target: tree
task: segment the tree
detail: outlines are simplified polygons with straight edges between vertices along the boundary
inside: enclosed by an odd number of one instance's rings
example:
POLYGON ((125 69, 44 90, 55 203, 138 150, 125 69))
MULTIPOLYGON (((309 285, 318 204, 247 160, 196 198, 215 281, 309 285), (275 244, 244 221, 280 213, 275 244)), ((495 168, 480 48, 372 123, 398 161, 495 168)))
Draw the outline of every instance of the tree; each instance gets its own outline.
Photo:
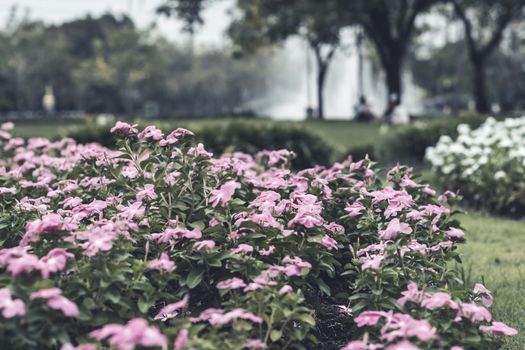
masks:
POLYGON ((522 9, 525 4, 524 0, 500 0, 496 1, 486 0, 451 0, 456 14, 463 25, 469 57, 472 66, 473 86, 473 91, 477 112, 484 113, 490 112, 490 104, 487 96, 486 77, 485 75, 487 59, 499 45, 502 39, 504 31, 512 20, 522 15, 522 9))
MULTIPOLYGON (((246 53, 253 53, 261 48, 275 45, 282 42, 292 35, 299 35, 305 39, 314 53, 317 66, 317 83, 318 115, 319 119, 324 119, 324 88, 329 67, 340 41, 341 22, 333 1, 301 0, 263 0, 257 1, 237 0, 237 8, 240 13, 240 17, 235 19, 231 24, 229 31, 230 36, 241 50, 246 53)), ((167 0, 158 8, 158 12, 169 16, 175 15, 185 22, 185 30, 193 34, 196 26, 203 23, 201 12, 210 0, 167 0)))
POLYGON ((241 16, 232 22, 229 31, 230 36, 239 47, 246 52, 252 52, 260 48, 281 43, 289 37, 297 35, 303 38, 308 44, 314 54, 317 67, 317 76, 316 83, 317 91, 318 113, 319 120, 325 118, 324 98, 325 84, 329 66, 340 43, 341 22, 333 2, 321 2, 314 0, 291 0, 287 1, 271 0, 263 0, 255 2, 247 0, 239 0, 237 3, 241 16))
POLYGON ((169 17, 176 17, 181 19, 184 24, 184 30, 192 35, 194 34, 198 26, 203 24, 202 12, 204 8, 209 0, 165 0, 157 9, 157 13, 169 17))
POLYGON ((351 1, 345 0, 339 0, 339 13, 351 24, 357 23, 362 26, 368 38, 374 45, 386 75, 386 84, 389 96, 396 95, 400 103, 402 95, 402 73, 403 63, 407 50, 416 30, 416 18, 421 14, 427 11, 441 0, 355 0, 351 1))

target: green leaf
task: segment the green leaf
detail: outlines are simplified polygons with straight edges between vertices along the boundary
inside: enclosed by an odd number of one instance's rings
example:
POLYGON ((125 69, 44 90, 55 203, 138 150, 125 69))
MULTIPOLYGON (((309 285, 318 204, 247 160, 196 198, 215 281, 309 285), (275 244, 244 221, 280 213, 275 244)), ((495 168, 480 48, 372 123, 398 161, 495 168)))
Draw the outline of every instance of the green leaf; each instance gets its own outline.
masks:
POLYGON ((323 280, 319 278, 317 281, 319 287, 322 292, 329 296, 331 295, 331 291, 329 286, 327 285, 326 284, 323 280))
POLYGON ((278 330, 272 330, 270 334, 270 339, 274 342, 278 340, 282 337, 282 332, 278 330))
POLYGON ((202 280, 203 275, 205 271, 198 269, 193 269, 188 275, 186 279, 186 284, 188 288, 192 289, 198 285, 202 280))
POLYGON ((311 315, 307 314, 301 314, 297 319, 309 325, 313 326, 316 324, 315 320, 311 315))
POLYGON ((142 298, 139 298, 137 305, 140 311, 145 314, 149 310, 150 306, 150 304, 142 298))

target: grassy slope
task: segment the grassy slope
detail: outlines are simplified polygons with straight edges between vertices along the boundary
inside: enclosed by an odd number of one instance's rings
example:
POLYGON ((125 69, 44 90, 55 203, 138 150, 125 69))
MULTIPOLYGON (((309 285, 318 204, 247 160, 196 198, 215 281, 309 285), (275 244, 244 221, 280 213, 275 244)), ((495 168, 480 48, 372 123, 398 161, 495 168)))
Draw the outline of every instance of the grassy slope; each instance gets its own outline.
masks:
POLYGON ((304 126, 314 132, 318 133, 334 146, 340 150, 343 151, 350 147, 359 146, 365 144, 372 144, 378 140, 382 133, 379 124, 359 123, 348 121, 304 121, 304 126))
POLYGON ((467 243, 460 248, 466 271, 470 274, 470 278, 472 282, 484 280, 485 285, 495 294, 495 303, 493 307, 494 319, 502 321, 520 330, 518 335, 507 340, 503 349, 511 350, 523 350, 525 343, 525 288, 525 222, 495 218, 480 214, 470 214, 459 218, 467 232, 467 243))

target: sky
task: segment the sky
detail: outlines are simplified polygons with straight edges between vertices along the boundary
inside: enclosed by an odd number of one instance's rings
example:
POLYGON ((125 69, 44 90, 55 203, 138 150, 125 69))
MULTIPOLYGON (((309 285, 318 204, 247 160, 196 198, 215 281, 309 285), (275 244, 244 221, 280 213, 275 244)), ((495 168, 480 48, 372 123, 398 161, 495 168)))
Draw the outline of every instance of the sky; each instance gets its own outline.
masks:
MULTIPOLYGON (((106 12, 119 13, 124 13, 132 17, 139 27, 146 28, 151 22, 157 22, 158 30, 164 35, 174 41, 183 41, 187 39, 181 32, 181 22, 175 19, 156 16, 155 9, 163 0, 0 0, 0 23, 4 23, 8 16, 12 7, 17 6, 20 12, 28 11, 30 18, 43 20, 44 22, 57 24, 90 14, 94 16, 100 15, 106 12)), ((229 21, 227 11, 232 5, 232 0, 214 1, 204 14, 205 24, 196 37, 196 45, 221 45, 226 37, 224 33, 229 21)))

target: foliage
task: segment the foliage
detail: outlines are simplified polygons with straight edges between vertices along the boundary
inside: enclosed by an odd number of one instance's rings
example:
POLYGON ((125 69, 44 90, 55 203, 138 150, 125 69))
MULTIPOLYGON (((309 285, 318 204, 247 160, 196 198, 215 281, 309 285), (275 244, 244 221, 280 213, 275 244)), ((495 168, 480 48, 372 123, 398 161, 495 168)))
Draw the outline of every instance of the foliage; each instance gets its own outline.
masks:
MULTIPOLYGON (((206 145, 209 150, 218 155, 227 152, 244 152, 254 155, 258 152, 265 149, 273 150, 286 149, 294 152, 295 156, 290 163, 294 169, 303 169, 317 165, 328 165, 333 159, 335 155, 335 150, 319 136, 297 124, 289 123, 275 123, 251 120, 233 120, 226 122, 204 121, 191 128, 197 132, 196 140, 206 145)), ((74 128, 65 134, 81 143, 96 142, 108 147, 114 147, 115 143, 107 128, 103 126, 85 126, 74 128)), ((162 123, 157 125, 166 132, 175 124, 178 127, 185 127, 186 123, 162 123)))
POLYGON ((321 2, 313 0, 289 1, 275 1, 271 0, 254 2, 239 0, 236 5, 241 15, 230 24, 229 35, 243 52, 254 52, 262 47, 282 43, 291 36, 300 36, 307 42, 315 58, 317 72, 316 85, 317 89, 318 119, 324 119, 324 89, 329 67, 336 51, 340 44, 340 33, 343 27, 349 24, 341 22, 337 7, 334 2, 329 1, 321 2))
POLYGON ((525 118, 510 118, 499 122, 492 118, 488 118, 485 123, 478 128, 473 130, 467 125, 458 126, 459 135, 455 140, 447 136, 442 137, 435 146, 428 149, 427 158, 432 164, 440 180, 449 188, 460 190, 469 203, 493 212, 522 217, 525 209, 525 189, 523 178, 525 171, 524 163, 525 153, 525 147, 523 143, 523 136, 525 132, 525 118))
POLYGON ((412 125, 405 127, 396 129, 385 135, 381 141, 377 144, 376 155, 379 159, 386 161, 401 160, 419 163, 424 162, 425 153, 427 148, 436 144, 441 136, 446 135, 453 137, 457 134, 457 126, 464 123, 475 127, 482 124, 486 117, 475 114, 461 114, 455 117, 428 117, 436 120, 417 121, 412 125))
MULTIPOLYGON (((322 323, 320 305, 330 305, 350 323, 346 332, 340 334, 341 344, 358 338, 367 329, 366 341, 381 342, 392 349, 400 344, 416 344, 422 348, 458 348, 497 349, 500 343, 497 334, 515 334, 514 329, 492 321, 488 309, 493 297, 482 285, 470 292, 449 262, 458 258, 456 247, 464 235, 445 203, 454 197, 449 194, 436 198, 434 190, 412 181, 410 170, 399 166, 389 172, 386 184, 376 177, 371 161, 337 163, 331 168, 318 167, 295 173, 286 169, 290 151, 263 151, 254 158, 241 152, 213 159, 201 144, 194 145, 192 132, 179 128, 165 137, 160 130, 151 125, 140 132, 131 125, 119 122, 111 131, 118 136, 119 152, 92 145, 79 145, 68 139, 55 142, 37 138, 26 141, 9 136, 10 125, 2 125, 1 195, 0 306, 2 316, 0 344, 2 348, 52 349, 68 342, 85 344, 77 349, 94 349, 102 344, 118 349, 151 348, 198 349, 318 348, 324 336, 313 327, 322 323), (392 321, 402 318, 411 322, 391 323, 380 331, 373 330, 380 318, 392 321)), ((355 349, 355 341, 345 348, 355 349)))
POLYGON ((249 102, 263 97, 272 76, 270 71, 273 61, 262 53, 240 59, 232 58, 231 50, 209 49, 193 52, 186 47, 178 46, 155 34, 153 30, 139 30, 130 18, 107 14, 97 18, 86 17, 57 25, 49 25, 14 16, 5 30, 0 30, 0 111, 22 110, 42 110, 41 102, 46 84, 53 87, 58 110, 81 110, 90 113, 116 113, 130 116, 141 115, 162 117, 168 115, 199 115, 217 113, 231 113, 249 109, 249 102))

